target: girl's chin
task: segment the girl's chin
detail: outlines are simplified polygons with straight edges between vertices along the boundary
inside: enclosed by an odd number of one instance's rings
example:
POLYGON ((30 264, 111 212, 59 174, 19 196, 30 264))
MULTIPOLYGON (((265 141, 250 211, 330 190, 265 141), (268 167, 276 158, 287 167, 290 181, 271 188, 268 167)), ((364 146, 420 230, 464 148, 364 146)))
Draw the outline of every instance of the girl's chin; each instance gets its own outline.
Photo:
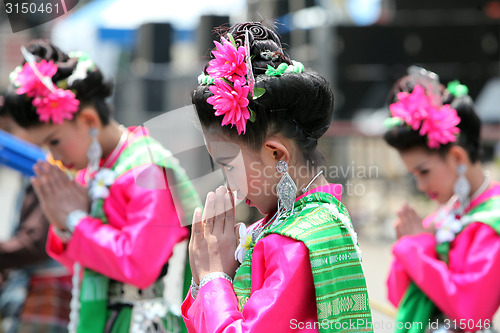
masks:
POLYGON ((434 198, 430 198, 434 201, 441 205, 443 205, 447 204, 451 197, 446 199, 444 199, 441 197, 438 196, 434 198))
POLYGON ((260 213, 265 216, 268 215, 276 213, 277 207, 267 207, 263 208, 258 206, 255 206, 260 213))
POLYGON ((265 215, 274 214, 276 211, 277 207, 275 206, 270 206, 272 207, 267 206, 263 206, 250 200, 246 198, 244 201, 247 206, 256 208, 259 212, 260 214, 265 215))

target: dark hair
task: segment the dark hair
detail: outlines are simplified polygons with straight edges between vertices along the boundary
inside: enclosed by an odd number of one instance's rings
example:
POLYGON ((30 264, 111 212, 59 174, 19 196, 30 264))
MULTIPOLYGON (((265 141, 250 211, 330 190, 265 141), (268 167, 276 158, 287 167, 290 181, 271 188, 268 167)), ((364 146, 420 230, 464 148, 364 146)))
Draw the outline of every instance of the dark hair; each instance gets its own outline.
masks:
POLYGON ((4 106, 5 100, 4 93, 0 93, 0 117, 4 115, 5 113, 4 109, 5 110, 4 106))
POLYGON ((430 152, 437 152, 443 156, 447 154, 450 148, 454 145, 458 145, 462 147, 467 151, 470 161, 474 163, 478 161, 480 157, 480 134, 481 122, 475 111, 473 102, 470 96, 455 97, 438 82, 432 85, 425 77, 416 78, 408 75, 396 81, 389 95, 388 103, 393 103, 398 101, 397 96, 398 92, 406 92, 411 93, 416 85, 421 85, 428 95, 436 94, 443 104, 450 104, 451 109, 455 109, 460 120, 458 127, 460 131, 457 141, 442 145, 436 149, 429 148, 427 144, 427 137, 419 134, 420 129, 414 130, 409 126, 405 124, 398 125, 388 130, 384 136, 385 141, 390 145, 400 151, 406 151, 413 148, 418 147, 424 148, 430 152))
MULTIPOLYGON (((75 92, 76 97, 80 102, 80 108, 91 105, 95 107, 103 125, 108 125, 111 113, 110 107, 104 100, 111 95, 113 90, 113 82, 105 80, 101 71, 95 66, 93 70, 87 73, 87 76, 83 79, 78 79, 73 82, 71 86, 65 87, 75 92)), ((38 62, 44 59, 48 61, 52 60, 57 65, 58 70, 52 78, 52 82, 56 83, 67 78, 72 74, 76 67, 78 60, 77 58, 71 58, 57 47, 49 42, 44 40, 33 40, 25 48, 36 57, 38 62)), ((11 85, 5 95, 4 111, 10 114, 19 125, 26 128, 42 124, 39 119, 36 109, 32 104, 33 99, 25 95, 17 95, 16 88, 11 85)))
POLYGON ((316 166, 322 158, 321 154, 317 151, 318 140, 327 130, 332 118, 333 110, 333 93, 328 82, 318 73, 307 70, 302 73, 286 73, 280 76, 269 76, 264 74, 269 64, 276 69, 283 62, 291 64, 290 60, 284 55, 280 40, 276 33, 260 23, 251 22, 233 25, 227 32, 233 36, 238 46, 244 45, 246 33, 248 31, 252 67, 255 78, 255 87, 264 88, 266 93, 257 99, 249 101, 249 106, 256 114, 255 122, 247 121, 246 132, 239 136, 235 127, 227 126, 221 126, 223 116, 216 116, 212 105, 208 104, 207 100, 212 94, 207 85, 200 85, 193 94, 192 100, 203 128, 216 124, 223 133, 231 138, 247 144, 254 149, 259 149, 267 136, 277 133, 281 133, 288 138, 294 139, 301 152, 304 159, 316 166))

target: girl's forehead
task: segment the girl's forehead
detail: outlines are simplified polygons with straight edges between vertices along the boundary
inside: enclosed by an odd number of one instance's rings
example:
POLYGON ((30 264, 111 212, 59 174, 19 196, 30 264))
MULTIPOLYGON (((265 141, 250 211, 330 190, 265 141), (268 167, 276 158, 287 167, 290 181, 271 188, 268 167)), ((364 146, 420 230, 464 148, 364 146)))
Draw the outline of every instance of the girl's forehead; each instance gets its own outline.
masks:
POLYGON ((445 163, 445 159, 438 153, 430 152, 424 149, 410 149, 412 150, 405 151, 400 153, 403 162, 409 166, 413 167, 417 167, 428 166, 445 163))
POLYGON ((241 147, 237 144, 233 142, 227 141, 215 141, 207 140, 207 147, 212 157, 217 161, 221 160, 222 161, 234 160, 238 156, 239 156, 243 153, 241 147))
POLYGON ((211 126, 204 131, 204 137, 207 148, 212 156, 216 155, 219 156, 236 156, 240 153, 242 149, 241 144, 236 142, 227 136, 222 133, 222 131, 215 129, 211 126))
POLYGON ((64 135, 67 133, 74 135, 74 131, 70 131, 69 127, 71 123, 66 120, 62 125, 48 124, 44 124, 28 128, 27 131, 33 139, 37 145, 41 145, 45 144, 54 137, 64 135))

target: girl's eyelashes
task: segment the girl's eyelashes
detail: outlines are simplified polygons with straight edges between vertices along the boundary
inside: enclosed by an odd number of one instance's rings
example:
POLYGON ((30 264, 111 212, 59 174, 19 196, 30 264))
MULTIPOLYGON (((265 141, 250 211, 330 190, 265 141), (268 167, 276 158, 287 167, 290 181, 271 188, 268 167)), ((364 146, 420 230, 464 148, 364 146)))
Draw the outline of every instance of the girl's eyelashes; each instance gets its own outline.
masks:
POLYGON ((228 164, 222 163, 218 163, 220 166, 228 171, 230 171, 234 169, 234 166, 228 164))
POLYGON ((52 146, 57 146, 59 144, 59 140, 58 139, 54 139, 50 141, 49 140, 49 145, 52 146))
POLYGON ((419 171, 420 175, 423 175, 421 176, 426 175, 430 172, 429 171, 428 169, 424 169, 419 171))

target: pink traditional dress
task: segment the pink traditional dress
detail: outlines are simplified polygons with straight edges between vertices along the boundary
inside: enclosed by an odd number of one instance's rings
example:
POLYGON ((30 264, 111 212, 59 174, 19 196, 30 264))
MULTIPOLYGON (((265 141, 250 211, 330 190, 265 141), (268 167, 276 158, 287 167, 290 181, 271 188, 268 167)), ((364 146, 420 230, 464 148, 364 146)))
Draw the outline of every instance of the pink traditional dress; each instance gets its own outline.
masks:
MULTIPOLYGON (((399 308, 398 321, 419 321, 423 324, 420 330, 414 325, 410 332, 423 332, 430 323, 430 329, 436 329, 435 318, 441 319, 440 326, 446 329, 460 331, 489 331, 493 326, 492 318, 500 305, 500 183, 493 181, 484 193, 472 200, 463 217, 441 227, 441 237, 447 233, 451 235, 447 240, 438 242, 435 236, 429 233, 404 236, 397 241, 393 247, 394 258, 387 283, 389 300, 399 308), (416 320, 415 313, 419 313, 420 317, 416 320)), ((434 221, 436 213, 423 220, 424 226, 428 226, 431 222, 438 223, 441 221, 434 221)))
MULTIPOLYGON (((184 219, 183 211, 190 212, 195 208, 187 206, 200 204, 197 195, 183 171, 169 152, 149 136, 143 127, 130 128, 127 141, 112 154, 101 161, 101 167, 90 180, 89 194, 93 200, 90 214, 80 220, 68 242, 64 242, 51 227, 48 239, 47 250, 50 255, 71 269, 76 261, 85 268, 78 302, 72 301, 72 311, 77 307, 79 320, 77 332, 143 332, 147 327, 160 325, 159 319, 164 319, 169 309, 162 298, 163 290, 160 278, 169 273, 167 265, 174 252, 174 247, 188 238, 188 229, 182 226, 180 221, 184 219), (168 177, 169 182, 176 181, 176 193, 170 191, 166 176, 169 171, 176 177, 168 177), (155 308, 148 313, 153 314, 150 319, 139 312, 147 308, 148 301, 155 308), (186 209, 176 209, 176 200, 182 201, 178 206, 186 209)), ((80 170, 75 179, 86 187, 86 170, 80 170)), ((178 323, 173 327, 165 327, 165 331, 178 331, 178 323)))
MULTIPOLYGON (((346 210, 340 202, 341 185, 328 185, 316 188, 297 198, 292 215, 280 219, 263 229, 254 246, 245 253, 243 262, 236 274, 233 284, 223 278, 216 278, 201 287, 195 299, 189 292, 182 306, 182 314, 189 332, 207 333, 222 332, 348 332, 372 332, 368 297, 356 237, 346 210)), ((250 233, 265 225, 272 218, 268 216, 249 228, 250 233)))

